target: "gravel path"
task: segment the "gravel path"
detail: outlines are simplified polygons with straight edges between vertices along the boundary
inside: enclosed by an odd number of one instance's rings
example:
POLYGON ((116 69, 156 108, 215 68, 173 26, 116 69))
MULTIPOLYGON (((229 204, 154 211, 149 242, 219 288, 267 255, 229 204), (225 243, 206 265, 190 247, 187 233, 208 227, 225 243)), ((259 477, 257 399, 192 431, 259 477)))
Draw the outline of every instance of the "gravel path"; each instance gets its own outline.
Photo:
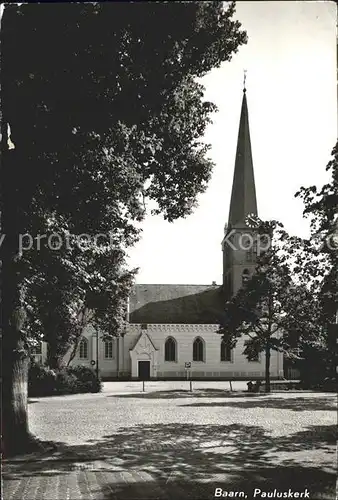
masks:
MULTIPOLYGON (((29 406, 31 430, 42 439, 60 442, 59 451, 52 456, 26 463, 9 463, 5 465, 4 476, 7 480, 7 500, 25 499, 29 500, 54 498, 42 488, 47 475, 64 478, 53 490, 57 500, 65 494, 68 499, 176 498, 206 499, 215 497, 215 488, 219 488, 231 498, 230 492, 243 492, 244 498, 267 498, 254 495, 255 489, 302 492, 306 489, 314 500, 334 498, 335 482, 337 468, 336 439, 337 412, 334 394, 290 392, 254 395, 241 392, 229 393, 229 383, 202 382, 194 384, 194 392, 188 392, 189 385, 185 382, 147 383, 143 393, 141 383, 106 383, 101 394, 32 399, 29 406), (23 475, 30 484, 23 490, 23 475)), ((236 390, 244 389, 245 383, 238 383, 236 390)))

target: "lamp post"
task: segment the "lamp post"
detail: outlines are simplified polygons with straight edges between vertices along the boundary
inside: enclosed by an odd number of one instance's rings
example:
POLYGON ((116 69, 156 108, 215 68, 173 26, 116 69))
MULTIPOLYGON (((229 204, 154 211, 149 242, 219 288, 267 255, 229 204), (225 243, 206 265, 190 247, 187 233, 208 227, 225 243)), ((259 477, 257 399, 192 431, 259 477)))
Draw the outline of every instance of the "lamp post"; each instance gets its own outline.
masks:
POLYGON ((99 358, 98 351, 98 345, 99 347, 98 339, 99 335, 97 330, 96 333, 96 372, 97 380, 99 377, 99 369, 98 362, 99 358))

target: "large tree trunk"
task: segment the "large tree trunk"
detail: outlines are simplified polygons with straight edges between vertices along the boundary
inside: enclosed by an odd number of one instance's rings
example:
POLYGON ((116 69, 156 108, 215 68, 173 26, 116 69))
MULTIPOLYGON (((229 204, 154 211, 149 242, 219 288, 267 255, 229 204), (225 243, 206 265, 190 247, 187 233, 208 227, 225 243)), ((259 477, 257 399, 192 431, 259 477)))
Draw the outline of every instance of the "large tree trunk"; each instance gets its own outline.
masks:
MULTIPOLYGON (((1 130, 1 176, 0 180, 1 222, 1 234, 3 239, 0 246, 1 264, 1 328, 2 362, 2 449, 3 457, 26 451, 32 439, 28 429, 27 402, 27 391, 28 359, 24 347, 22 332, 24 318, 21 301, 20 288, 19 254, 18 250, 19 238, 19 223, 18 206, 20 197, 18 186, 20 180, 17 176, 16 168, 17 164, 13 150, 9 151, 8 122, 8 117, 5 110, 4 87, 2 79, 0 96, 1 130)), ((5 62, 4 53, 5 43, 2 43, 1 51, 2 61, 5 62)), ((3 21, 1 17, 1 29, 4 33, 3 21)))
MULTIPOLYGON (((19 249, 19 235, 25 233, 25 217, 26 203, 30 198, 30 193, 27 187, 27 179, 31 179, 26 170, 22 152, 19 156, 16 141, 13 137, 13 129, 10 143, 8 138, 9 126, 8 118, 12 112, 15 117, 15 106, 7 94, 13 83, 6 78, 6 69, 11 64, 15 64, 11 57, 11 44, 15 42, 15 30, 9 21, 5 26, 1 18, 2 41, 1 46, 1 67, 2 73, 0 95, 1 153, 0 171, 1 235, 0 253, 1 265, 1 297, 0 301, 1 309, 2 378, 2 447, 3 457, 29 452, 41 448, 39 441, 29 432, 27 399, 28 395, 28 372, 29 360, 25 332, 25 311, 23 301, 24 268, 19 249)), ((7 9, 5 6, 3 17, 5 17, 7 9)))
POLYGON ((34 440, 28 429, 27 398, 27 385, 29 360, 25 343, 24 327, 25 317, 22 301, 22 267, 19 251, 20 216, 19 205, 19 180, 17 176, 17 169, 18 161, 14 150, 8 150, 8 129, 6 120, 2 117, 1 129, 2 135, 1 148, 2 152, 1 173, 1 232, 4 237, 1 247, 1 311, 2 345, 2 433, 3 439, 2 446, 5 457, 15 454, 29 451, 34 440))
POLYGON ((28 359, 22 332, 24 321, 24 316, 21 302, 19 269, 20 261, 18 249, 19 236, 17 206, 12 206, 16 201, 14 182, 12 171, 13 165, 11 159, 14 155, 7 149, 7 124, 2 124, 2 166, 1 170, 2 192, 1 229, 5 238, 1 247, 1 280, 2 338, 3 357, 2 378, 3 382, 2 395, 3 410, 2 415, 2 431, 4 452, 5 456, 25 450, 30 439, 28 428, 27 407, 27 393, 28 359))
MULTIPOLYGON (((5 232, 7 241, 3 244, 2 253, 1 293, 2 317, 2 332, 3 362, 2 370, 3 386, 2 401, 3 405, 2 422, 3 428, 4 450, 6 455, 26 451, 28 445, 32 440, 28 430, 27 403, 27 384, 29 359, 26 349, 24 331, 24 312, 21 301, 21 284, 19 279, 18 256, 13 244, 12 236, 5 232)), ((3 213, 3 227, 5 227, 5 217, 3 213)))
POLYGON ((271 352, 269 344, 267 344, 265 350, 265 391, 266 393, 270 393, 270 366, 271 352))
POLYGON ((3 406, 2 421, 3 449, 4 457, 26 452, 30 451, 32 445, 34 441, 33 437, 29 432, 28 424, 27 403, 27 389, 28 367, 29 361, 23 350, 22 342, 14 335, 10 343, 6 341, 10 334, 10 330, 4 327, 4 334, 3 347, 4 357, 2 373, 3 377, 3 389, 2 400, 3 406))

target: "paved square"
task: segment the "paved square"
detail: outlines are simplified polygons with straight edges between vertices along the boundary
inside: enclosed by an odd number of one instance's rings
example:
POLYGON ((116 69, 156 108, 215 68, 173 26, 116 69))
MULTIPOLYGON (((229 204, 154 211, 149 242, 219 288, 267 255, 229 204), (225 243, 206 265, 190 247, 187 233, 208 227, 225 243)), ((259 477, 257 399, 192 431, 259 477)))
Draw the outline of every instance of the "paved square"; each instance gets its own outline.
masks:
POLYGON ((31 429, 39 438, 59 442, 58 451, 50 455, 26 457, 26 461, 14 460, 5 464, 3 470, 5 500, 116 499, 182 499, 200 500, 216 498, 215 491, 227 498, 284 498, 276 494, 302 492, 314 500, 335 498, 335 487, 337 467, 336 440, 337 408, 335 394, 327 394, 292 392, 252 395, 242 392, 245 383, 233 383, 236 392, 229 393, 229 384, 224 382, 194 382, 192 393, 187 382, 147 382, 142 393, 142 382, 106 383, 102 393, 31 399, 29 406, 31 429))

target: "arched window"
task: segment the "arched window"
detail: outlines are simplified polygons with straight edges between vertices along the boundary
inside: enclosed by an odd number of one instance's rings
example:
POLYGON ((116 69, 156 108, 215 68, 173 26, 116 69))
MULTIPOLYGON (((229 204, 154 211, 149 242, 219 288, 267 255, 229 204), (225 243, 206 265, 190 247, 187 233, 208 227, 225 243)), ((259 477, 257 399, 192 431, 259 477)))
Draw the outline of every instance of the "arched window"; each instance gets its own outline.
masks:
POLYGON ((221 361, 224 362, 231 362, 232 360, 232 350, 230 346, 229 347, 229 343, 224 340, 222 340, 221 345, 221 361))
POLYGON ((197 337, 194 342, 193 345, 193 361, 204 361, 204 344, 203 340, 199 337, 197 337))
POLYGON ((105 359, 112 359, 113 357, 113 341, 111 340, 106 340, 104 343, 104 355, 105 359))
POLYGON ((82 338, 79 344, 79 358, 82 359, 87 359, 88 357, 88 341, 86 338, 82 338))
POLYGON ((176 361, 176 342, 174 338, 170 337, 168 337, 165 343, 165 361, 174 362, 176 361))
POLYGON ((250 278, 250 273, 248 269, 244 269, 242 275, 242 286, 246 284, 250 278))

